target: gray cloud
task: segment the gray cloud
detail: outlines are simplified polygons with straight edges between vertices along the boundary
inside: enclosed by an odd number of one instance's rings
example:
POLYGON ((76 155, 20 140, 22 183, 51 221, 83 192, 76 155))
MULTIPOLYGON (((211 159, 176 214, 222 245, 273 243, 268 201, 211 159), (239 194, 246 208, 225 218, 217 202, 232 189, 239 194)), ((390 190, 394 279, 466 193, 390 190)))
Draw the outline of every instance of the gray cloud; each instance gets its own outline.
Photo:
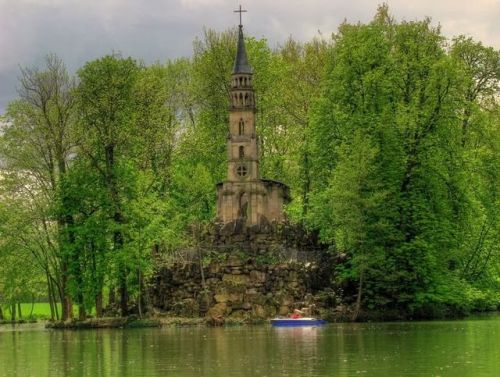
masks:
MULTIPOLYGON (((39 64, 47 53, 55 53, 63 59, 71 72, 75 72, 84 62, 117 50, 148 62, 191 55, 192 40, 201 34, 204 26, 222 31, 237 24, 237 16, 232 13, 239 3, 235 0, 24 0, 0 0, 0 114, 4 111, 6 104, 16 96, 16 85, 19 65, 30 66, 39 64)), ((272 45, 282 42, 289 36, 304 40, 311 38, 320 30, 325 35, 332 33, 343 20, 365 22, 370 20, 381 0, 353 0, 349 1, 331 0, 276 0, 272 1, 256 0, 242 2, 249 12, 244 17, 247 33, 268 39, 272 45)), ((404 0, 393 0, 389 2, 392 13, 399 19, 412 20, 430 16, 436 24, 440 22, 444 35, 468 34, 488 45, 500 47, 500 0, 422 0, 411 2, 404 0)))

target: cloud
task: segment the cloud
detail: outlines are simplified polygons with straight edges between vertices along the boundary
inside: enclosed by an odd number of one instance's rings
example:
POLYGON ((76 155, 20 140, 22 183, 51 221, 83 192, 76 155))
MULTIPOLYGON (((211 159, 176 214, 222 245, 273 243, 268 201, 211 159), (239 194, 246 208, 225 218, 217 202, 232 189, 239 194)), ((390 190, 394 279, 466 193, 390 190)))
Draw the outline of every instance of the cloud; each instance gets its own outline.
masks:
MULTIPOLYGON (((235 0, 45 0, 0 0, 0 115, 4 110, 7 102, 15 97, 18 66, 30 66, 39 64, 47 53, 56 53, 64 60, 72 72, 81 67, 84 62, 114 51, 118 51, 150 62, 191 55, 193 39, 201 34, 204 26, 220 30, 224 30, 238 23, 238 16, 232 12, 241 3, 235 0)), ((377 7, 383 0, 352 0, 347 2, 338 0, 248 0, 242 4, 249 11, 242 16, 248 34, 258 37, 265 37, 274 45, 283 41, 290 35, 298 39, 306 40, 317 34, 319 29, 324 35, 332 34, 344 19, 353 22, 368 22, 373 16, 377 7)), ((390 0, 389 5, 393 14, 399 19, 414 20, 427 16, 432 17, 434 23, 441 23, 444 35, 468 34, 488 45, 500 47, 500 0, 422 0, 410 2, 406 0, 390 0)))

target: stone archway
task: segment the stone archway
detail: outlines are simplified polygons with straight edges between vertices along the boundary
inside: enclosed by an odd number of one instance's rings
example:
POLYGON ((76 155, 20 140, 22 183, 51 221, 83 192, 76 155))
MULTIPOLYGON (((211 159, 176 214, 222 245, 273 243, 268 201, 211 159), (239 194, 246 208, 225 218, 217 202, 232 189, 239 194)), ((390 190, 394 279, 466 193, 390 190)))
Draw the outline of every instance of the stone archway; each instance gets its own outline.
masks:
POLYGON ((238 217, 242 218, 247 219, 248 215, 248 196, 246 192, 242 192, 239 196, 239 201, 238 205, 239 205, 238 213, 238 217))

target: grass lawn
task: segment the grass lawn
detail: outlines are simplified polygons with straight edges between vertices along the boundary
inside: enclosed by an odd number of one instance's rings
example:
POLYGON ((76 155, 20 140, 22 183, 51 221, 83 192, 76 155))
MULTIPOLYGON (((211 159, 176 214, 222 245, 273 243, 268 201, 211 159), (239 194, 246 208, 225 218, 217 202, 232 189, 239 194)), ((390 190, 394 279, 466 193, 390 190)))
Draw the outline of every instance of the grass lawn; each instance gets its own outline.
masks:
MULTIPOLYGON (((21 311, 23 319, 29 319, 33 307, 32 317, 37 318, 46 319, 50 318, 50 307, 48 303, 35 303, 32 307, 32 303, 21 303, 21 311)), ((5 319, 11 319, 11 309, 8 305, 7 307, 3 307, 3 311, 5 319)), ((20 320, 19 314, 20 313, 16 313, 16 318, 20 320)), ((60 313, 61 307, 58 303, 58 309, 60 313)))
MULTIPOLYGON (((49 303, 35 303, 33 306, 32 318, 45 319, 49 319, 51 314, 50 307, 49 303)), ((21 303, 22 320, 23 319, 30 319, 30 315, 32 308, 32 303, 21 303)), ((11 318, 11 312, 9 307, 3 307, 3 313, 6 320, 11 318)), ((78 308, 75 304, 73 307, 73 311, 76 315, 78 312, 78 308)), ((61 305, 57 304, 59 315, 61 315, 61 305)), ((19 313, 16 314, 17 319, 21 319, 19 316, 19 313)), ((94 311, 92 309, 91 315, 94 311)))

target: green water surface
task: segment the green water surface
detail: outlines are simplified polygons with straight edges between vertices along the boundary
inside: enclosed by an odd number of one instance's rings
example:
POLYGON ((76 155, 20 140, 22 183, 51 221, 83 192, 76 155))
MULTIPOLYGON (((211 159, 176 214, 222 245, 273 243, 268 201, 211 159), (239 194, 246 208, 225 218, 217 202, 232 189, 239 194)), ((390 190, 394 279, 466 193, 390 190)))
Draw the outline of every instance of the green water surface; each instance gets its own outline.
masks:
POLYGON ((318 328, 273 328, 267 325, 224 328, 182 328, 66 331, 45 329, 40 325, 0 326, 0 376, 66 376, 288 376, 447 376, 462 377, 500 376, 500 316, 496 315, 475 319, 447 321, 358 324, 331 324, 318 328))

